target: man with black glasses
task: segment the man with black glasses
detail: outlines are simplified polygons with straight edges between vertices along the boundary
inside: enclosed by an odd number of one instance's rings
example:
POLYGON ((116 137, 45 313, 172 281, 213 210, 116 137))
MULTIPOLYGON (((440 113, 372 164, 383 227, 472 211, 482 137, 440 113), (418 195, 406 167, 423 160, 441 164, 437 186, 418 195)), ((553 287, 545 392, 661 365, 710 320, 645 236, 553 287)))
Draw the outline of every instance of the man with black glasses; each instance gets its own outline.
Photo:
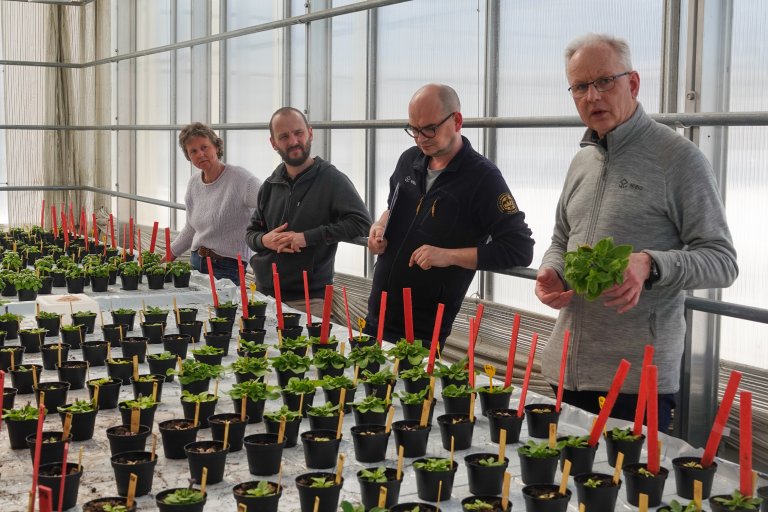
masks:
POLYGON ((431 338, 438 302, 445 305, 440 332, 441 346, 448 334, 477 269, 488 270, 530 265, 534 242, 525 220, 499 170, 494 164, 474 150, 468 140, 461 135, 462 117, 459 99, 455 91, 446 85, 430 84, 418 90, 411 99, 408 111, 409 123, 405 130, 417 144, 402 154, 391 178, 387 209, 370 229, 368 244, 370 252, 378 255, 366 322, 366 332, 373 335, 377 333, 381 291, 388 292, 383 339, 396 341, 405 335, 402 288, 411 288, 415 337, 428 343, 431 338))
POLYGON ((697 147, 671 129, 650 119, 637 100, 641 78, 632 68, 628 43, 608 35, 591 34, 573 41, 566 50, 566 73, 574 103, 587 130, 581 142, 582 148, 571 163, 557 207, 552 244, 546 252, 537 275, 536 296, 545 304, 560 311, 556 325, 543 354, 543 374, 554 387, 558 381, 564 331, 571 331, 568 362, 566 366, 564 401, 592 412, 599 412, 599 397, 606 394, 622 357, 633 365, 611 416, 630 420, 634 418, 645 344, 655 346, 654 364, 658 366, 659 429, 667 430, 678 389, 685 334, 684 304, 685 290, 730 286, 738 274, 735 252, 711 166, 697 147), (615 243, 634 246, 621 284, 614 285, 593 302, 575 294, 564 281, 564 254, 586 244, 593 246, 604 237, 613 237, 615 243))

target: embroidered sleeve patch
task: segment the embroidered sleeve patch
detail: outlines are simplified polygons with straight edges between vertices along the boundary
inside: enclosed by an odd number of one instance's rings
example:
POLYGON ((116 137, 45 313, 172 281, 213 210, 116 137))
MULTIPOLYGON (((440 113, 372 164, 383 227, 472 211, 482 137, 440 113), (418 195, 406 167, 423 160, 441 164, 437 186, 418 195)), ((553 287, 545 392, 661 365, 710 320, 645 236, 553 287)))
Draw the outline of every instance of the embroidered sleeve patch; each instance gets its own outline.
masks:
POLYGON ((501 194, 498 198, 497 203, 498 209, 503 213, 514 213, 518 211, 517 205, 514 199, 510 193, 504 193, 501 194))

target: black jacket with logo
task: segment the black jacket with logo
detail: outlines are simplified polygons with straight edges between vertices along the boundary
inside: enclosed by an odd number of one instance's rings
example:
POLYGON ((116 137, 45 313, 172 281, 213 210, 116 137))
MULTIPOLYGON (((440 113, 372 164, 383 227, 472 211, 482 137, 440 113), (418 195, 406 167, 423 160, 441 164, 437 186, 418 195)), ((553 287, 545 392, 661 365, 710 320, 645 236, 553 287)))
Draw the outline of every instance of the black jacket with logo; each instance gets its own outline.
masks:
POLYGON ((276 263, 280 278, 281 295, 283 300, 296 300, 304 297, 303 276, 302 271, 307 269, 310 297, 324 297, 324 286, 333 282, 335 256, 338 242, 350 240, 367 235, 371 222, 367 209, 349 178, 329 163, 316 156, 314 164, 291 181, 286 176, 284 164, 280 164, 262 185, 258 195, 258 205, 252 216, 246 235, 247 244, 256 254, 250 259, 258 289, 267 295, 274 295, 272 272, 272 263, 276 263), (303 232, 308 246, 296 253, 277 253, 265 247, 262 242, 263 235, 287 222, 287 231, 303 232))
POLYGON ((477 247, 477 269, 493 270, 529 265, 532 259, 534 242, 527 224, 498 168, 490 161, 474 150, 468 140, 462 136, 463 147, 436 179, 428 193, 426 189, 428 158, 416 146, 402 153, 391 179, 388 205, 390 212, 386 233, 387 249, 376 261, 365 331, 375 336, 377 330, 381 291, 387 290, 387 299, 384 338, 395 341, 405 335, 402 288, 411 287, 415 337, 428 343, 432 335, 438 302, 445 305, 440 334, 441 343, 449 334, 453 323, 476 271, 454 266, 424 270, 417 266, 408 267, 411 255, 417 248, 425 244, 443 248, 477 247), (393 205, 393 194, 397 187, 398 193, 393 205))

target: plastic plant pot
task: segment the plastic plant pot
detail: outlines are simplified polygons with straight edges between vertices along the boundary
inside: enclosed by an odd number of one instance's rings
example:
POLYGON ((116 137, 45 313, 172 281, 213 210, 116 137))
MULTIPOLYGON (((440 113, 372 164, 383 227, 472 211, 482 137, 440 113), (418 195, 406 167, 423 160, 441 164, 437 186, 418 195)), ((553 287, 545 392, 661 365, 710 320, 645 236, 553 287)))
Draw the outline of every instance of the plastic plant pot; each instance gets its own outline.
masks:
POLYGON ((246 452, 249 470, 251 474, 262 476, 277 474, 282 460, 282 455, 285 444, 285 439, 279 443, 277 442, 278 434, 252 434, 244 438, 244 444, 246 452))

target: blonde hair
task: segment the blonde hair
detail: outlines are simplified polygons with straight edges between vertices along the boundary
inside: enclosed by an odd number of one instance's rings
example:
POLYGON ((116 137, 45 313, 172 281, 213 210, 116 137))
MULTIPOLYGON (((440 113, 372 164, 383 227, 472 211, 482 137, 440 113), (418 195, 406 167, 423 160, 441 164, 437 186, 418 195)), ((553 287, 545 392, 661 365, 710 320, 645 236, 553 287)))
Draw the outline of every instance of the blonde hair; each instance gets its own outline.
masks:
POLYGON ((190 161, 187 151, 186 146, 190 139, 197 137, 207 137, 216 148, 217 156, 220 160, 223 156, 224 152, 224 147, 223 140, 208 126, 200 122, 196 122, 186 126, 180 131, 178 139, 179 145, 186 159, 190 161))

